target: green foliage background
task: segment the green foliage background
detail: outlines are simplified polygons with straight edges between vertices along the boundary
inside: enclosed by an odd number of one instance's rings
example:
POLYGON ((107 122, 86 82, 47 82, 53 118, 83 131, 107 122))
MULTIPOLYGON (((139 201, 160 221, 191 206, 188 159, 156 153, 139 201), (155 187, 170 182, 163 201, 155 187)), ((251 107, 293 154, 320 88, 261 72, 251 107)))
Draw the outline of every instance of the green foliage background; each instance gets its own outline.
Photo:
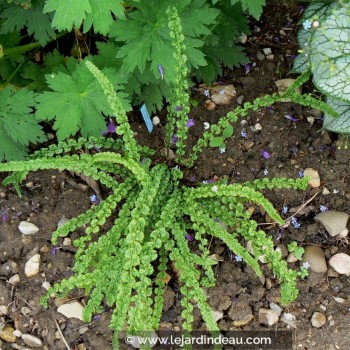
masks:
MULTIPOLYGON (((0 159, 22 159, 30 143, 44 142, 45 137, 42 131, 43 122, 51 124, 59 141, 77 135, 86 137, 100 135, 105 128, 105 119, 110 113, 109 107, 101 104, 101 90, 86 72, 86 67, 80 62, 87 55, 112 81, 125 110, 130 110, 131 106, 145 102, 150 113, 160 109, 169 98, 176 76, 174 57, 175 50, 171 43, 166 9, 175 2, 169 0, 125 1, 111 0, 56 0, 8 1, 1 0, 0 5, 0 108, 0 135, 5 144, 0 155, 0 159), (21 138, 21 130, 25 122, 29 127, 27 137, 21 138), (79 37, 86 35, 86 48, 79 44, 79 37), (33 55, 36 51, 44 57, 36 63, 33 55), (162 65, 164 72, 163 80, 157 65, 162 65), (61 36, 63 41, 54 41, 61 36), (68 41, 72 47, 65 47, 68 41)), ((232 67, 249 62, 238 42, 242 33, 249 33, 248 16, 260 18, 265 0, 184 0, 174 3, 183 27, 185 51, 189 75, 210 84, 222 71, 222 65, 232 67)))

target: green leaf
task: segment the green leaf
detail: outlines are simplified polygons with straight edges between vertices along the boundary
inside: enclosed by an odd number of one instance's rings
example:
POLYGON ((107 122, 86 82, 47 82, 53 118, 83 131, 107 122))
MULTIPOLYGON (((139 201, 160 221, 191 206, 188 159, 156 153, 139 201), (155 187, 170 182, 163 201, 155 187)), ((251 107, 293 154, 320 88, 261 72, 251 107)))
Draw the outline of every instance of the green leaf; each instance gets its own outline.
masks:
POLYGON ((327 113, 324 114, 323 128, 330 131, 343 134, 350 134, 350 101, 346 102, 332 97, 328 95, 326 99, 327 104, 339 114, 339 117, 334 118, 327 113))
POLYGON ((0 158, 1 160, 5 159, 9 160, 20 159, 24 157, 27 151, 27 146, 31 143, 43 142, 46 139, 41 127, 35 119, 31 108, 35 106, 34 94, 33 92, 25 89, 15 91, 13 86, 9 86, 0 91, 0 135, 1 145, 0 158))
POLYGON ((0 18, 6 19, 5 20, 1 27, 1 33, 7 33, 15 31, 19 32, 22 28, 27 27, 28 33, 30 35, 34 34, 34 37, 43 47, 50 39, 55 38, 55 32, 51 26, 50 16, 43 13, 43 7, 42 2, 38 1, 34 1, 31 7, 26 9, 20 6, 14 6, 16 5, 9 6, 1 13, 0 18))
POLYGON ((231 0, 231 4, 233 5, 238 2, 240 2, 244 11, 246 11, 256 19, 259 20, 260 17, 263 11, 263 5, 264 7, 266 3, 265 0, 231 0))
POLYGON ((90 30, 93 25, 94 28, 94 32, 97 32, 103 35, 107 35, 113 21, 112 13, 119 19, 124 17, 124 12, 123 1, 117 0, 90 0, 91 12, 87 14, 86 20, 84 22, 84 33, 90 30))
POLYGON ((65 30, 71 31, 72 27, 75 26, 79 28, 82 22, 82 21, 86 19, 88 13, 92 13, 91 12, 90 0, 46 0, 44 8, 44 13, 55 12, 52 23, 52 26, 58 30, 62 31, 65 30))
MULTIPOLYGON (((36 113, 36 118, 40 120, 55 120, 54 127, 57 132, 58 139, 62 140, 81 132, 83 137, 96 136, 100 136, 105 127, 105 122, 102 113, 106 115, 110 115, 111 111, 101 87, 94 77, 90 74, 87 68, 82 64, 78 64, 74 72, 70 75, 61 72, 46 75, 47 84, 52 91, 46 91, 37 97, 38 106, 36 113)), ((106 75, 114 84, 116 83, 115 70, 105 69, 103 71, 106 75)), ((125 110, 130 110, 124 94, 119 92, 117 96, 121 98, 125 110)))
POLYGON ((234 130, 232 126, 230 125, 226 127, 223 131, 223 137, 226 138, 230 138, 233 134, 234 130))
POLYGON ((210 141, 209 146, 212 147, 219 147, 224 143, 224 139, 221 137, 213 137, 210 141))
POLYGON ((349 14, 350 4, 344 6, 333 11, 315 32, 310 44, 311 53, 310 54, 310 60, 313 73, 313 82, 321 91, 334 97, 346 101, 350 101, 350 43, 349 39, 350 35, 350 19, 349 14))

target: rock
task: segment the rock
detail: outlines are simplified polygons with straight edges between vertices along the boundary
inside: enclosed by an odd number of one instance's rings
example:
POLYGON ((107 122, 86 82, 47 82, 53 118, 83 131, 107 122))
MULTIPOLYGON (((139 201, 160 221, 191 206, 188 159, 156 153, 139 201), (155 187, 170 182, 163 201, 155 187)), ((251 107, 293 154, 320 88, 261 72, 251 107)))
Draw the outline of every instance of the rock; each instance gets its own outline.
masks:
POLYGON ((330 193, 330 192, 327 187, 323 187, 322 191, 322 195, 329 195, 330 193))
POLYGON ((259 50, 256 56, 259 61, 263 61, 265 59, 265 55, 261 52, 259 50))
POLYGON ((350 256, 344 253, 339 253, 332 256, 332 257, 329 261, 329 265, 337 272, 341 274, 346 274, 344 275, 350 276, 350 256))
POLYGON ((17 263, 11 260, 10 260, 1 265, 1 274, 7 277, 14 274, 18 273, 18 267, 17 263))
POLYGON ((39 228, 33 224, 26 221, 21 221, 18 227, 22 234, 27 235, 34 234, 39 231, 39 228))
POLYGON ((59 221, 57 224, 57 228, 61 227, 62 226, 71 220, 67 219, 64 215, 59 221))
POLYGON ((323 326, 325 324, 326 320, 326 316, 322 313, 318 312, 314 312, 311 319, 311 323, 313 327, 319 328, 323 326))
POLYGON ((7 306, 5 305, 0 305, 0 316, 3 315, 7 315, 8 311, 7 306))
POLYGON ((42 284, 42 286, 45 290, 49 290, 51 287, 51 286, 50 282, 46 281, 45 280, 42 284))
POLYGON ((263 52, 265 56, 272 54, 272 52, 271 48, 263 48, 263 52))
POLYGON ((152 123, 155 127, 156 126, 160 123, 160 121, 159 117, 156 116, 152 118, 152 123))
POLYGON ((273 61, 274 59, 274 55, 272 54, 270 54, 266 56, 266 59, 269 61, 273 61))
POLYGON ((262 130, 262 125, 260 123, 256 123, 254 126, 255 130, 260 131, 262 130))
POLYGON ((4 327, 4 328, 0 330, 0 339, 4 340, 5 342, 12 343, 16 342, 16 336, 12 333, 14 332, 14 328, 7 326, 4 327))
POLYGON ((165 158, 166 156, 167 160, 174 160, 176 157, 175 153, 169 148, 164 148, 161 151, 161 153, 165 158))
POLYGON ((244 101, 244 97, 245 99, 244 95, 241 95, 236 98, 236 103, 240 105, 242 105, 244 101))
POLYGON ((287 262, 289 263, 293 263, 297 261, 298 261, 298 260, 295 255, 294 253, 290 253, 287 258, 287 262))
POLYGON ((259 324, 264 324, 270 326, 271 326, 277 323, 279 319, 279 315, 273 310, 264 308, 260 308, 262 309, 259 309, 259 324))
POLYGON ((236 95, 236 91, 233 85, 229 84, 230 85, 222 85, 213 87, 211 90, 212 95, 211 96, 211 100, 217 105, 225 105, 230 103, 236 95))
POLYGON ((283 313, 281 319, 282 322, 288 325, 293 328, 296 328, 296 323, 297 321, 295 315, 294 315, 291 313, 283 313))
POLYGON ((14 285, 15 284, 19 283, 20 281, 20 276, 17 274, 15 274, 15 275, 11 277, 8 281, 9 283, 14 285))
POLYGON ((214 110, 216 107, 215 103, 209 99, 208 99, 203 103, 205 104, 205 108, 208 110, 214 110))
POLYGON ((212 312, 216 322, 223 318, 224 315, 223 312, 214 310, 212 310, 212 312))
POLYGON ((314 220, 317 222, 321 223, 332 237, 337 235, 341 233, 346 227, 349 216, 347 213, 330 210, 319 213, 315 216, 314 220))
POLYGON ((39 254, 36 254, 28 260, 25 265, 25 275, 28 277, 32 277, 38 274, 39 273, 40 259, 41 259, 39 254))
POLYGON ((83 321, 83 309, 84 309, 83 305, 78 302, 71 302, 73 303, 62 304, 62 305, 58 307, 57 312, 58 312, 62 314, 68 318, 77 318, 83 321))
POLYGON ((19 330, 15 330, 14 332, 13 330, 13 335, 15 335, 17 337, 21 337, 22 336, 22 332, 19 330))
POLYGON ((308 183, 311 187, 316 188, 320 187, 320 177, 317 170, 316 170, 312 168, 307 168, 304 170, 304 174, 305 178, 307 176, 310 178, 308 183))
POLYGON ((88 330, 89 332, 89 328, 87 327, 83 327, 79 328, 79 334, 81 334, 81 335, 87 332, 88 330))
MULTIPOLYGON (((285 79, 277 80, 275 83, 276 86, 278 90, 279 95, 282 95, 288 88, 288 87, 294 83, 295 79, 287 78, 285 79)), ((290 102, 290 98, 286 98, 281 101, 283 102, 290 102)), ((300 87, 295 90, 299 93, 301 93, 301 89, 300 87)))
POLYGON ((142 344, 146 344, 150 346, 150 348, 152 348, 156 346, 157 342, 153 340, 153 339, 158 339, 158 337, 157 333, 153 330, 149 331, 151 332, 144 332, 141 337, 136 335, 132 336, 126 336, 127 343, 133 347, 139 349, 141 346, 142 345, 140 339, 146 337, 149 339, 151 338, 152 340, 142 344))
POLYGON ((278 304, 271 302, 270 305, 270 309, 274 311, 279 315, 277 316, 280 316, 283 310, 278 304))
POLYGON ((71 244, 71 239, 67 237, 65 237, 63 241, 63 245, 66 246, 70 246, 71 244))
POLYGON ((314 272, 319 273, 323 273, 327 272, 327 266, 325 256, 323 251, 320 247, 316 246, 307 246, 306 245, 304 254, 302 259, 302 263, 306 263, 306 261, 309 265, 309 269, 314 272))
POLYGON ((338 235, 339 237, 343 237, 343 238, 348 236, 349 230, 348 232, 348 228, 347 230, 346 228, 342 230, 338 235))
POLYGON ((34 348, 41 348, 43 345, 42 341, 39 338, 29 334, 22 334, 22 339, 26 345, 27 345, 34 348))
POLYGON ((240 35, 239 39, 242 44, 245 44, 247 42, 248 38, 249 37, 245 34, 241 34, 241 37, 240 35))
POLYGON ((247 304, 240 302, 236 303, 233 303, 230 308, 228 312, 228 315, 233 322, 234 327, 241 327, 247 324, 252 320, 254 319, 254 315, 253 315, 251 307, 247 304))

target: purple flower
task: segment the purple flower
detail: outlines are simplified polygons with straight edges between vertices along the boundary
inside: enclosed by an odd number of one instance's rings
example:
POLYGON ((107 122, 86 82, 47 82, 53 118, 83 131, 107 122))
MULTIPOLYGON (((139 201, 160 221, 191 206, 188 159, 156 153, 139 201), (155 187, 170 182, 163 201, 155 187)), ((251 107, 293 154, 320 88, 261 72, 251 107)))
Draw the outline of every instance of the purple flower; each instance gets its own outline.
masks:
POLYGON ((186 233, 185 238, 190 242, 194 241, 194 236, 190 235, 191 234, 187 234, 186 233))
POLYGON ((241 135, 244 139, 245 138, 247 137, 247 133, 245 131, 241 131, 241 135))
POLYGON ((283 206, 282 212, 283 214, 287 214, 289 209, 288 206, 283 206))
POLYGON ((57 252, 60 248, 61 247, 53 247, 51 250, 52 255, 55 256, 56 256, 57 252))
POLYGON ((189 128, 195 125, 195 123, 194 119, 189 119, 187 123, 187 127, 189 128))
POLYGON ((265 108, 269 111, 275 110, 274 109, 274 107, 273 106, 269 106, 265 108))
POLYGON ((304 171, 303 170, 299 170, 298 175, 300 178, 304 177, 304 171))
POLYGON ((158 64, 158 68, 162 81, 164 78, 164 73, 163 68, 161 64, 158 64))
POLYGON ((319 209, 320 209, 321 212, 324 212, 329 210, 328 207, 324 206, 325 205, 320 205, 319 209))
POLYGON ((116 124, 115 126, 114 122, 112 118, 109 118, 109 122, 107 126, 107 131, 103 132, 102 135, 104 136, 115 133, 116 131, 116 124))
POLYGON ((176 144, 178 140, 178 138, 176 134, 175 133, 172 137, 172 141, 171 139, 172 144, 176 144))
POLYGON ((175 111, 181 111, 185 108, 182 106, 176 106, 175 109, 175 111))
POLYGON ((269 159, 271 157, 269 153, 265 150, 262 150, 261 152, 262 156, 266 159, 269 159))
POLYGON ((93 322, 96 322, 100 320, 101 316, 97 315, 96 314, 93 318, 93 322))
POLYGON ((297 220, 296 217, 292 217, 291 222, 294 228, 298 229, 299 227, 300 229, 300 224, 297 220))
POLYGON ((285 115, 285 119, 286 118, 292 121, 293 122, 294 122, 298 121, 298 119, 293 117, 294 116, 289 115, 285 115))
POLYGON ((6 210, 2 212, 1 217, 2 222, 6 222, 8 219, 8 214, 7 210, 6 210))
POLYGON ((190 182, 195 182, 196 180, 196 176, 194 175, 192 175, 189 179, 190 182))
POLYGON ((251 68, 250 69, 250 64, 244 64, 245 70, 245 74, 248 74, 249 73, 251 68))
POLYGON ((99 204, 100 200, 99 199, 96 195, 91 195, 90 198, 91 203, 96 205, 99 204))

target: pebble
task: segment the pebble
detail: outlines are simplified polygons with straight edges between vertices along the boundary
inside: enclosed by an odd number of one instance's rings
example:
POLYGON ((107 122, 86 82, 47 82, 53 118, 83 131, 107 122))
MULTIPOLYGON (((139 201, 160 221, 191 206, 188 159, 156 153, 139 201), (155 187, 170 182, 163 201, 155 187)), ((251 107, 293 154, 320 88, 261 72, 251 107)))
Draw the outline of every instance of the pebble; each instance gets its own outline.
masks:
POLYGON ((297 321, 295 315, 294 315, 291 313, 283 313, 281 319, 282 322, 288 325, 293 328, 296 328, 296 325, 297 321))
POLYGON ((271 326, 277 323, 279 319, 279 315, 273 310, 264 308, 260 308, 262 309, 259 309, 259 324, 264 324, 270 326, 271 326))
POLYGON ((316 246, 307 246, 306 245, 304 254, 302 259, 302 263, 308 262, 309 266, 309 270, 310 270, 316 273, 323 273, 327 272, 327 266, 325 256, 323 251, 320 247, 316 246))
POLYGON ((15 274, 15 275, 11 277, 8 281, 9 283, 14 285, 15 284, 19 283, 20 281, 20 276, 17 274, 15 274))
POLYGON ((21 337, 22 336, 22 332, 21 331, 16 329, 17 330, 13 331, 13 335, 15 335, 17 337, 21 337))
POLYGON ((62 226, 71 220, 69 220, 69 219, 64 216, 59 220, 59 222, 57 224, 57 228, 61 227, 62 226))
POLYGON ((208 110, 210 110, 210 111, 215 109, 216 107, 215 103, 213 102, 209 99, 208 99, 203 103, 205 104, 205 108, 208 110))
POLYGON ((305 178, 307 176, 310 178, 308 183, 311 187, 316 188, 320 187, 320 177, 318 171, 312 168, 307 168, 305 169, 304 170, 304 174, 305 178))
POLYGON ((245 44, 247 42, 248 38, 249 37, 245 34, 242 34, 239 38, 240 42, 243 44, 245 44))
POLYGON ((315 216, 314 220, 322 224, 330 235, 332 237, 337 235, 341 233, 346 227, 349 216, 347 213, 330 210, 319 213, 315 216))
POLYGON ((265 56, 262 52, 258 51, 257 56, 256 56, 259 61, 261 61, 265 60, 265 56))
POLYGON ((68 318, 77 318, 83 321, 83 312, 84 308, 83 305, 78 302, 71 302, 73 303, 62 304, 62 305, 58 307, 57 312, 61 313, 62 314, 68 318))
POLYGON ((329 195, 330 193, 330 192, 327 187, 323 187, 322 191, 322 195, 329 195))
POLYGON ((211 96, 211 100, 217 105, 226 105, 230 103, 236 95, 236 91, 233 85, 231 84, 227 84, 229 85, 222 85, 213 87, 211 90, 212 95, 211 96))
POLYGON ((241 95, 236 98, 236 103, 240 105, 242 105, 244 101, 244 97, 245 99, 244 95, 241 95))
POLYGON ((273 61, 274 59, 274 55, 272 54, 270 54, 266 56, 266 59, 269 61, 273 61))
POLYGON ((160 120, 159 117, 156 116, 152 118, 152 123, 155 127, 156 126, 160 124, 160 120))
POLYGON ((40 259, 41 259, 39 254, 36 254, 28 260, 25 265, 25 275, 28 277, 32 277, 38 274, 39 273, 40 259))
POLYGON ((42 284, 42 286, 45 290, 49 290, 51 287, 51 286, 50 282, 46 281, 45 280, 42 284))
POLYGON ((39 228, 35 225, 26 221, 21 221, 18 227, 18 228, 22 234, 27 235, 34 234, 38 232, 39 230, 39 228))
MULTIPOLYGON (((276 81, 275 84, 277 88, 279 95, 283 94, 288 88, 288 87, 294 83, 295 79, 287 78, 285 79, 281 79, 276 81)), ((286 98, 281 101, 283 102, 291 102, 289 101, 291 100, 286 98)), ((299 93, 301 93, 301 89, 300 87, 295 90, 299 93)))
POLYGON ((70 246, 71 244, 71 239, 67 237, 65 237, 63 241, 63 245, 66 246, 70 246))
POLYGON ((255 130, 260 131, 262 130, 262 125, 260 123, 256 123, 254 126, 255 130))
POLYGON ((216 322, 223 318, 224 315, 223 312, 214 310, 212 310, 212 312, 216 322))
POLYGON ((7 315, 8 311, 7 306, 5 305, 0 305, 0 316, 3 315, 7 315))
POLYGON ((43 345, 42 341, 39 338, 29 334, 22 334, 22 339, 26 345, 27 345, 34 348, 41 348, 43 345))
POLYGON ((286 36, 286 34, 285 30, 281 29, 279 32, 280 35, 282 36, 286 36))
POLYGON ((271 302, 270 305, 270 309, 276 312, 278 315, 279 316, 281 315, 283 310, 278 304, 271 302))
POLYGON ((6 326, 1 330, 0 331, 0 339, 4 340, 5 342, 12 343, 16 342, 16 336, 12 333, 14 332, 14 328, 7 326, 6 326))
POLYGON ((289 263, 293 263, 298 261, 298 260, 295 255, 294 253, 290 253, 288 256, 287 261, 289 263))
POLYGON ((247 304, 239 302, 240 303, 233 303, 228 312, 228 315, 233 322, 234 327, 241 327, 247 324, 252 320, 254 319, 254 315, 253 315, 251 307, 247 304))
POLYGON ((344 275, 350 276, 350 256, 344 253, 339 253, 332 256, 332 257, 329 261, 329 265, 337 272, 341 274, 346 274, 344 275))
POLYGON ((89 332, 89 328, 85 326, 80 328, 79 329, 79 334, 81 334, 81 335, 87 332, 88 330, 89 332))
POLYGON ((272 54, 272 52, 271 48, 263 48, 263 52, 265 56, 272 54))
POLYGON ((326 320, 326 316, 322 313, 318 312, 314 312, 311 319, 311 323, 313 327, 319 328, 323 326, 325 324, 326 320))

